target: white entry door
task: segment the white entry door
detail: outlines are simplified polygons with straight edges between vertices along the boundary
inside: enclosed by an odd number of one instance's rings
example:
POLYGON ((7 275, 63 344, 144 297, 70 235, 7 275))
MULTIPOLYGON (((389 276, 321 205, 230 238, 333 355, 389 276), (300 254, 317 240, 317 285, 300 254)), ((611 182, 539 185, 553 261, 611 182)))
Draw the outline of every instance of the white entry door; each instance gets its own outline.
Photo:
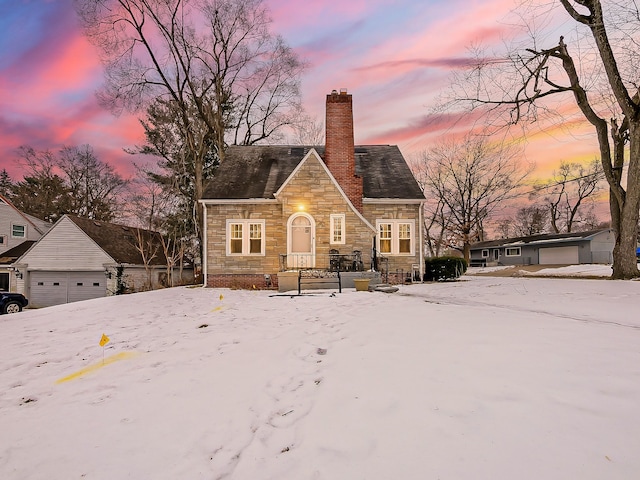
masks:
POLYGON ((312 217, 306 214, 296 214, 291 216, 288 222, 288 239, 287 266, 290 268, 315 268, 315 223, 312 217))

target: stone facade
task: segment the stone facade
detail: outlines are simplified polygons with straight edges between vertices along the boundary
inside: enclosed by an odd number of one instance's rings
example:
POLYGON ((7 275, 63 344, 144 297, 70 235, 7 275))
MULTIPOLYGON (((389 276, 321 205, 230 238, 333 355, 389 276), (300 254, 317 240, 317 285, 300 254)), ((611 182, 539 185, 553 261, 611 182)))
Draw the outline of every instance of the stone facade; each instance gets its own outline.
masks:
POLYGON ((335 249, 341 254, 351 254, 355 249, 364 252, 369 257, 376 234, 376 220, 409 220, 414 222, 413 242, 413 255, 387 255, 384 265, 388 270, 390 283, 402 283, 420 261, 420 251, 418 230, 421 226, 419 219, 419 204, 384 203, 364 204, 362 215, 353 207, 336 184, 315 152, 311 152, 273 200, 245 201, 241 203, 221 203, 209 202, 206 207, 207 251, 207 286, 237 288, 278 288, 278 272, 283 268, 283 260, 288 252, 288 222, 294 215, 302 215, 312 218, 315 229, 314 242, 315 268, 328 268, 330 250, 335 249), (248 255, 240 256, 227 254, 227 220, 264 220, 265 255, 248 255), (332 244, 330 237, 330 218, 331 214, 342 214, 345 218, 344 244, 332 244))
POLYGON ((421 246, 419 241, 420 237, 419 233, 422 226, 420 220, 420 214, 421 204, 379 203, 365 203, 363 206, 363 214, 367 220, 375 226, 378 221, 387 220, 405 220, 412 221, 414 225, 413 240, 413 255, 397 255, 381 254, 385 261, 380 267, 384 267, 389 273, 388 283, 402 283, 406 280, 408 275, 412 276, 417 265, 420 268, 421 257, 420 252, 421 246))
POLYGON ((281 267, 283 256, 288 254, 287 235, 287 223, 292 216, 301 214, 311 217, 315 226, 314 246, 315 254, 315 267, 328 268, 329 251, 334 248, 345 254, 358 250, 367 252, 371 249, 375 232, 353 208, 327 172, 317 154, 311 153, 287 184, 283 187, 276 200, 238 203, 207 204, 207 285, 244 288, 277 288, 277 274, 281 267), (265 255, 227 256, 227 220, 265 220, 265 255), (345 218, 345 244, 333 245, 330 241, 330 218, 331 214, 343 214, 345 218))
POLYGON ((207 189, 205 200, 205 276, 207 286, 238 288, 272 288, 291 283, 292 269, 328 269, 359 274, 374 267, 381 273, 382 281, 397 283, 416 278, 416 272, 421 272, 422 224, 420 212, 424 196, 398 148, 393 146, 354 146, 353 97, 344 90, 333 91, 326 98, 326 142, 324 149, 310 146, 235 147, 234 156, 228 157, 207 189), (389 252, 376 255, 377 265, 373 258, 374 249, 379 253, 379 223, 386 223, 384 246, 389 252), (284 274, 279 283, 278 274, 289 270, 284 274))

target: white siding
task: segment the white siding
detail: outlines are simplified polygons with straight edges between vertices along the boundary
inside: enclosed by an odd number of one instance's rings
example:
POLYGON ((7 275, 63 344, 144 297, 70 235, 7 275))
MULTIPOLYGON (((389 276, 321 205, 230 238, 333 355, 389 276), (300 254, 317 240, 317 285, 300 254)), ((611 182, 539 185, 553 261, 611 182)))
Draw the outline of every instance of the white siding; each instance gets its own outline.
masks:
POLYGON ((27 240, 37 240, 42 236, 31 223, 12 207, 0 200, 0 236, 2 236, 4 241, 0 245, 0 254, 22 243, 27 240), (12 238, 12 225, 20 225, 25 227, 25 237, 12 238))
POLYGON ((68 218, 64 217, 26 254, 21 259, 21 263, 27 264, 30 271, 37 270, 59 271, 63 270, 92 271, 104 271, 104 264, 115 263, 113 259, 106 253, 68 218))

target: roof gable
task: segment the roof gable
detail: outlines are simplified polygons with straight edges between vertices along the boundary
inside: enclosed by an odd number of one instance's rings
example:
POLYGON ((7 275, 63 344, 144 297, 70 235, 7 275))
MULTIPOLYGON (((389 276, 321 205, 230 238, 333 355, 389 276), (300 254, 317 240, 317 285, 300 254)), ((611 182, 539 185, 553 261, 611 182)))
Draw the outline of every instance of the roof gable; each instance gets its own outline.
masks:
POLYGON ((277 191, 273 194, 277 199, 295 178, 302 168, 309 162, 315 161, 317 163, 339 193, 347 205, 358 217, 365 225, 375 232, 376 230, 374 226, 363 217, 361 213, 357 210, 341 187, 335 179, 324 162, 323 162, 315 149, 311 148, 308 152, 277 191))
POLYGON ((109 264, 115 262, 112 258, 83 232, 68 216, 65 215, 57 221, 49 231, 42 237, 24 254, 15 263, 28 264, 28 269, 39 270, 101 270, 105 264, 109 264))

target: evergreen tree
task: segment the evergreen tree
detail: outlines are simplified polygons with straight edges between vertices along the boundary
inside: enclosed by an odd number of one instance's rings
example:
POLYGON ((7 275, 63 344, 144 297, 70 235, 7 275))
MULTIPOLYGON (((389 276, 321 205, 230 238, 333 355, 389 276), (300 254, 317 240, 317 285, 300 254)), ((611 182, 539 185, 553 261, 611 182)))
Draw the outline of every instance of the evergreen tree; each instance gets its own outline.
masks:
POLYGON ((0 194, 6 197, 10 197, 12 186, 13 188, 13 183, 6 169, 2 169, 0 172, 0 194))

